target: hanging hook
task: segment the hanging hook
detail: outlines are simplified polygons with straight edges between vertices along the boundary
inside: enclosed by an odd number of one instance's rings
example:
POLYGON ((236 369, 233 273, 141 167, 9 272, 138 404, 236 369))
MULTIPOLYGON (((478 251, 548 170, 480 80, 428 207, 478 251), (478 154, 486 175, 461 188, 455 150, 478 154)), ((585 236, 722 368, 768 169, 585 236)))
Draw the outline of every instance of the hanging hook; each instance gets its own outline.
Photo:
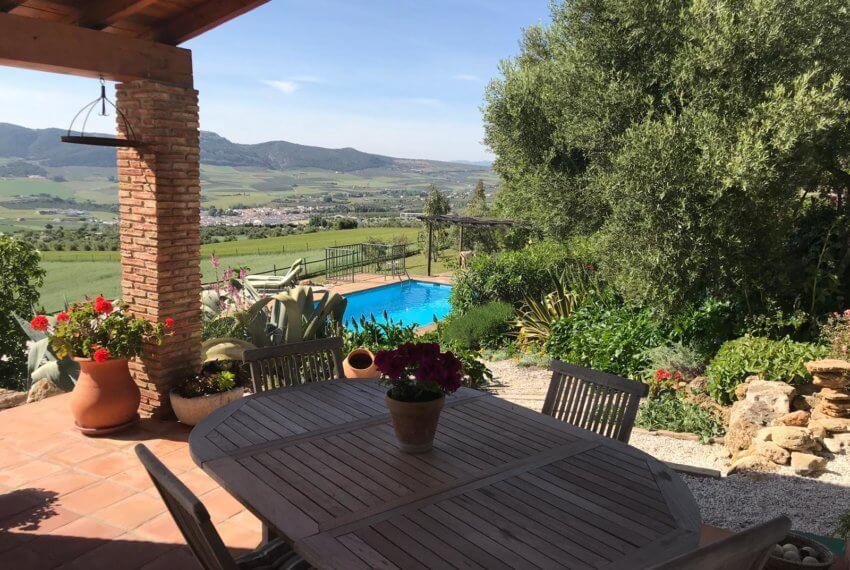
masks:
POLYGON ((106 108, 106 100, 107 102, 106 93, 106 85, 103 76, 100 76, 101 92, 100 98, 101 104, 101 109, 100 116, 108 116, 106 108))

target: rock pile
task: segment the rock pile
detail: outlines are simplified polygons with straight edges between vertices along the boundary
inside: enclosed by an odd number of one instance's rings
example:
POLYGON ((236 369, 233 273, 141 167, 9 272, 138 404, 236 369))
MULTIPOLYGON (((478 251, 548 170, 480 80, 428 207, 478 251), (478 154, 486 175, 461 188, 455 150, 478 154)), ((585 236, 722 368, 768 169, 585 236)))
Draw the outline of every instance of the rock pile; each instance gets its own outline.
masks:
POLYGON ((813 375, 813 386, 819 389, 813 396, 813 401, 809 426, 815 433, 825 438, 832 434, 842 434, 850 432, 850 372, 850 362, 833 359, 827 359, 807 363, 806 367, 813 375))
MULTIPOLYGON (((763 381, 751 376, 736 392, 739 399, 733 406, 725 442, 732 459, 730 473, 739 470, 774 471, 781 465, 790 465, 799 474, 813 474, 826 469, 827 459, 817 454, 823 450, 822 433, 814 431, 808 427, 811 422, 812 413, 804 409, 792 410, 797 394, 796 388, 781 382, 763 381)), ((850 448, 850 437, 842 445, 850 448)))

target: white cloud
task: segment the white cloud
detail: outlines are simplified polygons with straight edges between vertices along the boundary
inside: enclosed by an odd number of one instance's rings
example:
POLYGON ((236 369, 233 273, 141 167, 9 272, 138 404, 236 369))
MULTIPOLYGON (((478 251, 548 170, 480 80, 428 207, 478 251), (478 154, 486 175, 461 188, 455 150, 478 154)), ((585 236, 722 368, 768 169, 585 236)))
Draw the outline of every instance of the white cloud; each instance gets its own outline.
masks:
POLYGON ((263 80, 262 82, 267 85, 280 91, 286 94, 292 94, 300 87, 299 84, 293 81, 271 80, 263 80))
POLYGON ((310 75, 304 75, 300 76, 296 76, 291 79, 295 82, 302 83, 315 83, 317 84, 326 82, 321 77, 310 75))
POLYGON ((479 82, 482 80, 478 76, 470 74, 458 74, 454 76, 454 79, 460 81, 475 82, 479 82))

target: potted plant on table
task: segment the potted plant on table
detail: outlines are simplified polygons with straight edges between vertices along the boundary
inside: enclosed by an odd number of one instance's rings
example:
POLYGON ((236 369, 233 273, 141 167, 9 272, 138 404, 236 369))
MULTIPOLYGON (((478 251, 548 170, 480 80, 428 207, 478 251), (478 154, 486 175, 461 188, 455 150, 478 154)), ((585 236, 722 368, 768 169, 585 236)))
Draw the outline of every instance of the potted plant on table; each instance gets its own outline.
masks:
POLYGON ((446 394, 454 393, 461 385, 462 376, 461 363, 451 352, 442 353, 437 343, 406 343, 393 350, 379 351, 375 357, 376 368, 386 377, 384 381, 389 387, 386 396, 387 405, 401 450, 408 453, 424 453, 432 448, 440 413, 443 407, 446 394))
POLYGON ((200 373, 194 376, 170 392, 170 399, 172 407, 179 421, 187 425, 194 426, 214 411, 229 403, 240 399, 244 394, 243 388, 237 384, 237 373, 238 362, 227 360, 206 362, 200 373))
POLYGON ((174 324, 170 318, 163 323, 155 323, 132 316, 123 302, 112 303, 99 295, 95 300, 88 299, 74 304, 51 319, 44 315, 36 315, 29 324, 33 329, 47 334, 50 344, 58 358, 70 357, 80 365, 80 373, 71 395, 71 410, 78 428, 86 435, 103 435, 125 429, 137 423, 140 390, 129 374, 128 359, 137 357, 146 343, 160 344, 174 324))

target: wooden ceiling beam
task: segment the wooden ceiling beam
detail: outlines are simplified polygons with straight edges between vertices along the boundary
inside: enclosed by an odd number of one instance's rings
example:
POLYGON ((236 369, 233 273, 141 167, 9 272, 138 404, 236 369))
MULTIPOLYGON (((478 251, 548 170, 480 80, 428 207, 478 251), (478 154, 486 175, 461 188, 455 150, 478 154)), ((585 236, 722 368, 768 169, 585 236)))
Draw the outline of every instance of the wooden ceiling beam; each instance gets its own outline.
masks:
POLYGON ((157 0, 95 0, 84 8, 78 17, 73 21, 69 22, 81 27, 100 30, 144 9, 154 3, 157 0))
POLYGON ((0 13, 0 65, 4 65, 91 77, 102 77, 116 81, 127 81, 147 79, 191 88, 193 81, 191 51, 150 41, 126 37, 44 20, 0 13))
POLYGON ((270 0, 209 0, 203 4, 188 10, 170 21, 161 27, 150 32, 144 36, 151 40, 171 45, 178 45, 268 2, 270 0))

